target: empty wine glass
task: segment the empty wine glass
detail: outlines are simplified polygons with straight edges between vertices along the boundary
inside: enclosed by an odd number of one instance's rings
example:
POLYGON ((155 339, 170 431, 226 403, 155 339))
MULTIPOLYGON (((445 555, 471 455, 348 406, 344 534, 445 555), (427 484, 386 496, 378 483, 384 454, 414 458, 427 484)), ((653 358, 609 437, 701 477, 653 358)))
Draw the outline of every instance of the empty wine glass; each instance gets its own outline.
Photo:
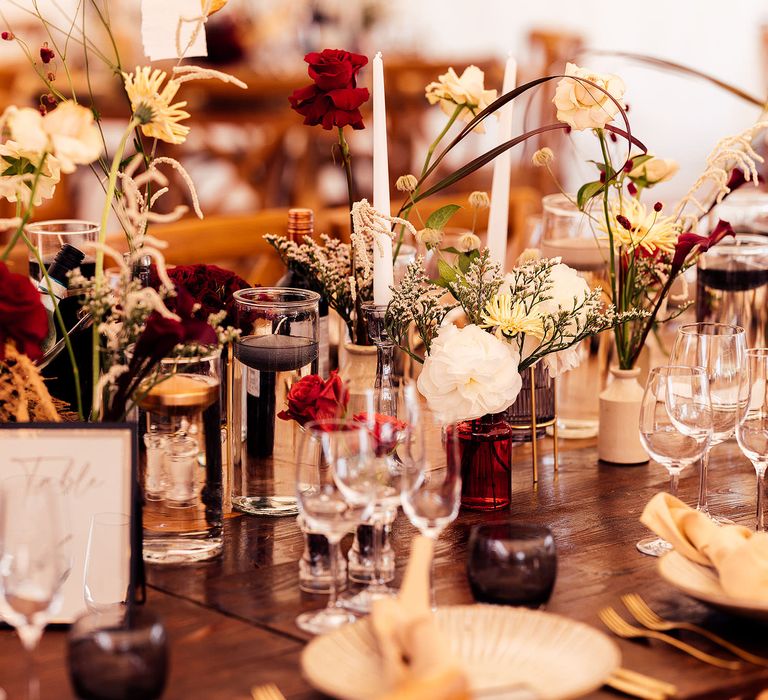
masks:
POLYGON ((746 336, 743 328, 727 324, 709 323, 696 323, 680 326, 670 357, 670 364, 704 368, 708 376, 712 416, 712 437, 701 459, 699 492, 697 508, 717 522, 724 523, 731 522, 724 518, 712 516, 709 511, 707 488, 709 455, 713 447, 733 437, 743 405, 743 400, 739 395, 739 387, 746 370, 746 336))
POLYGON ((84 576, 84 595, 87 608, 92 612, 102 612, 126 603, 128 593, 130 569, 130 519, 126 514, 108 513, 95 513, 91 519, 86 552, 84 576))
POLYGON ((307 423, 301 437, 297 460, 296 481, 298 506, 304 522, 312 531, 325 535, 329 546, 330 578, 330 593, 327 607, 322 610, 304 613, 296 619, 297 626, 303 630, 315 634, 323 633, 355 620, 355 616, 343 608, 337 598, 337 587, 338 546, 343 536, 354 529, 367 514, 373 502, 374 492, 371 486, 370 466, 373 460, 373 451, 369 430, 353 421, 344 419, 335 419, 307 423))
MULTIPOLYGON (((422 534, 436 541, 447 526, 456 519, 459 511, 461 494, 461 467, 458 449, 458 435, 455 425, 442 425, 437 416, 420 403, 415 387, 405 389, 406 425, 406 436, 403 447, 399 452, 403 463, 401 486, 402 508, 409 520, 422 534)), ((431 592, 432 603, 435 608, 434 583, 432 579, 431 592)))
MULTIPOLYGON (((670 477, 670 493, 676 497, 680 473, 685 467, 701 459, 708 445, 712 429, 712 414, 709 399, 708 380, 704 369, 685 366, 654 367, 649 374, 642 401, 639 424, 641 442, 650 456, 668 470, 670 477)), ((672 548, 671 544, 659 537, 649 537, 637 543, 637 549, 643 553, 652 556, 660 556, 672 548)))
POLYGON ((59 606, 61 589, 70 571, 70 535, 61 492, 52 481, 26 476, 6 478, 0 485, 0 616, 17 630, 29 661, 28 690, 30 700, 39 699, 39 681, 34 670, 33 655, 46 625, 59 606))
POLYGON ((765 531, 764 504, 765 475, 768 464, 768 348, 755 348, 746 351, 749 374, 743 376, 742 393, 747 399, 736 430, 737 441, 742 452, 753 463, 757 476, 756 530, 765 531))

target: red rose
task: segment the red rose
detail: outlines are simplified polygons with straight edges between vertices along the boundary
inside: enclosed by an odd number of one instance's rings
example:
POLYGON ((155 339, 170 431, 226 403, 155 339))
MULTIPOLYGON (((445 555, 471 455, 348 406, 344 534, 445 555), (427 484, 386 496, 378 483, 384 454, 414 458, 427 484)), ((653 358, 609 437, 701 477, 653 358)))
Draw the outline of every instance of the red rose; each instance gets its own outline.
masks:
POLYGON ((340 416, 345 410, 349 399, 349 395, 336 371, 332 371, 327 381, 322 379, 319 375, 307 375, 292 385, 287 397, 287 410, 279 412, 278 417, 284 420, 294 420, 303 425, 311 421, 332 419, 340 416))
POLYGON ((5 359, 5 346, 8 341, 14 341, 18 351, 35 360, 42 356, 41 346, 48 333, 48 315, 42 303, 40 294, 28 277, 11 272, 4 263, 0 262, 0 360, 5 359))
POLYGON ((357 75, 361 67, 367 63, 367 58, 361 55, 333 49, 326 49, 319 53, 313 52, 306 55, 304 60, 309 64, 308 72, 314 83, 294 91, 289 100, 292 108, 304 117, 304 125, 320 125, 327 130, 337 127, 352 126, 353 129, 363 129, 364 125, 359 107, 369 99, 368 89, 356 87, 357 75))

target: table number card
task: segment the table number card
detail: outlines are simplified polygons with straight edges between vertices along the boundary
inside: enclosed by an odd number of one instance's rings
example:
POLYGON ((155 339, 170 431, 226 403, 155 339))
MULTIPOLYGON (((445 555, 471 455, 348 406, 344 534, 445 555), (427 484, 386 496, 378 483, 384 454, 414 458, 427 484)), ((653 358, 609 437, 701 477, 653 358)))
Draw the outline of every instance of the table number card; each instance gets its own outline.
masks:
POLYGON ((35 479, 52 479, 59 483, 64 494, 71 537, 72 569, 62 591, 62 605, 53 622, 69 623, 86 610, 84 591, 86 554, 92 518, 97 514, 124 514, 130 517, 130 526, 127 531, 116 528, 114 532, 103 533, 99 536, 114 537, 114 553, 123 552, 123 556, 108 556, 102 561, 89 561, 90 577, 119 577, 123 581, 132 580, 131 590, 135 590, 141 558, 141 521, 136 492, 135 427, 121 424, 96 424, 71 427, 66 424, 43 424, 27 427, 5 425, 0 425, 0 480, 17 475, 28 475, 35 479), (114 570, 118 560, 130 568, 128 572, 114 570), (101 564, 105 571, 93 570, 101 564))
POLYGON ((152 61, 166 59, 187 58, 197 56, 207 56, 207 48, 205 26, 199 27, 204 5, 203 0, 142 0, 141 6, 142 14, 141 32, 145 55, 152 61), (184 56, 179 55, 180 50, 184 56))

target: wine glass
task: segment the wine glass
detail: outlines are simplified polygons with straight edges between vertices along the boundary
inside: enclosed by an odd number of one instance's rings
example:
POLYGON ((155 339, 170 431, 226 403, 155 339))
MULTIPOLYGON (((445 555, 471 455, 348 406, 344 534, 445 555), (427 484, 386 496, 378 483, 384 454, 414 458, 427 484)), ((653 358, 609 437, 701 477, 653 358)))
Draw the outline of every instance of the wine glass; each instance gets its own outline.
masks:
MULTIPOLYGON (((447 526, 456 519, 459 511, 461 494, 461 467, 458 448, 458 433, 455 425, 442 425, 435 414, 427 409, 419 400, 415 387, 410 385, 405 391, 406 437, 402 448, 399 452, 402 458, 401 498, 403 510, 411 523, 425 536, 436 541, 447 526)), ((432 604, 435 608, 434 580, 432 576, 431 591, 432 604)))
POLYGON ((84 573, 84 594, 86 606, 90 612, 104 612, 116 606, 124 605, 127 601, 130 571, 130 517, 124 514, 104 512, 94 514, 91 519, 87 544, 84 573))
POLYGON ((356 620, 355 616, 343 608, 337 598, 337 561, 339 544, 344 535, 354 529, 370 510, 375 494, 372 482, 370 467, 373 461, 373 450, 369 430, 350 419, 330 419, 308 423, 302 434, 298 451, 296 475, 297 501, 301 515, 307 527, 327 538, 329 547, 330 575, 330 592, 327 607, 323 610, 304 613, 295 620, 300 629, 315 634, 321 634, 356 620))
MULTIPOLYGON (((370 582, 359 591, 349 593, 342 597, 342 604, 348 609, 358 613, 369 613, 374 601, 384 597, 393 597, 397 595, 397 589, 387 584, 382 570, 383 560, 383 547, 386 537, 385 527, 395 519, 401 500, 401 478, 404 466, 399 451, 405 438, 406 421, 394 416, 380 413, 379 393, 372 389, 351 391, 346 414, 368 430, 374 454, 370 467, 371 480, 369 485, 373 494, 373 506, 364 524, 370 526, 373 549, 373 570, 370 582)), ((403 413, 403 390, 407 383, 394 380, 388 390, 387 404, 393 413, 403 413)))
POLYGON ((764 504, 765 473, 768 464, 768 348, 755 348, 746 351, 749 373, 743 376, 742 394, 748 397, 745 408, 742 413, 736 431, 737 441, 742 452, 753 463, 757 476, 756 530, 765 531, 764 504))
MULTIPOLYGON (((680 473, 684 468, 700 459, 707 447, 712 430, 712 413, 710 404, 707 375, 703 369, 685 366, 654 367, 649 374, 641 405, 639 428, 641 442, 650 456, 668 470, 670 477, 670 492, 674 497, 677 493, 680 473)), ((672 548, 671 544, 659 537, 648 537, 636 544, 638 551, 651 556, 661 556, 672 548)))
POLYGON ((30 700, 39 699, 39 680, 34 672, 33 655, 47 623, 59 607, 62 586, 71 569, 70 550, 70 533, 64 507, 64 499, 58 487, 52 481, 28 476, 16 476, 3 480, 0 486, 0 605, 0 614, 5 621, 16 629, 29 660, 28 691, 30 700))
POLYGON ((708 376, 712 416, 712 435, 701 459, 699 492, 697 509, 720 523, 730 523, 726 518, 712 516, 709 511, 707 489, 707 479, 709 456, 712 448, 734 436, 744 400, 739 394, 739 387, 746 372, 746 336, 743 327, 716 323, 694 323, 680 326, 670 357, 670 364, 704 368, 708 376))

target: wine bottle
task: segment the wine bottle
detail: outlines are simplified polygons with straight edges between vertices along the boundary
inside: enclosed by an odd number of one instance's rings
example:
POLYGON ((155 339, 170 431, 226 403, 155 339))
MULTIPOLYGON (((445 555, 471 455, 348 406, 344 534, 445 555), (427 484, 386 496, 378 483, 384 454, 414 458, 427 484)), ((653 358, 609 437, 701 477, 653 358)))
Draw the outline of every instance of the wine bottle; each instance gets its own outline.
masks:
MULTIPOLYGON (((312 236, 314 232, 314 215, 312 209, 304 208, 291 208, 288 212, 287 236, 297 244, 303 243, 305 236, 312 236)), ((329 338, 329 309, 326 299, 321 295, 319 306, 319 322, 318 335, 319 343, 318 372, 323 378, 327 377, 330 369, 329 338)), ((298 272, 289 268, 277 283, 277 287, 287 287, 317 291, 306 277, 298 272)))
POLYGON ((78 267, 84 258, 84 253, 70 244, 64 244, 57 254, 47 271, 38 284, 42 302, 46 309, 48 317, 48 334, 42 346, 43 351, 47 352, 55 343, 57 339, 57 331, 55 321, 55 305, 59 304, 67 294, 68 284, 68 273, 78 267))

